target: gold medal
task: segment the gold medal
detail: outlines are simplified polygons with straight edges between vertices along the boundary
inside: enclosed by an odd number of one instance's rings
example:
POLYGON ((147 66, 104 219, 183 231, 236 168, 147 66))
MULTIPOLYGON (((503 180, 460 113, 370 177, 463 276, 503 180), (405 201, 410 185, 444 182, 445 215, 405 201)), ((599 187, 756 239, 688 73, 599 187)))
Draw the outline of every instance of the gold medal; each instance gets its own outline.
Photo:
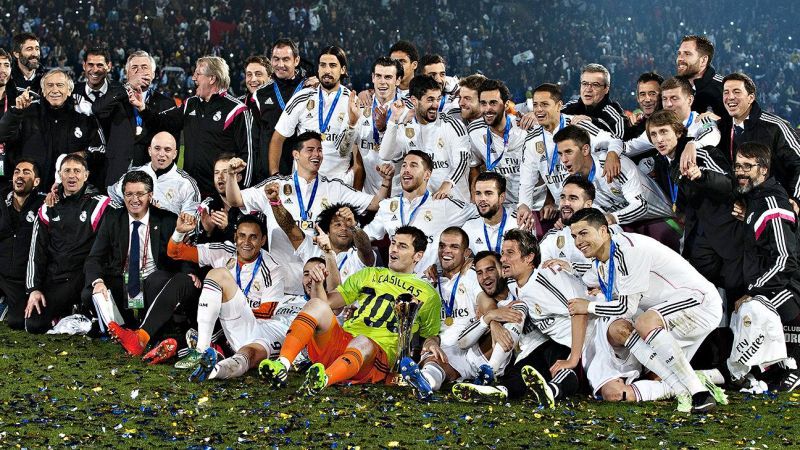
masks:
POLYGON ((444 321, 446 326, 452 326, 454 322, 454 321, 453 317, 446 317, 444 321))
POLYGON ((326 133, 321 133, 320 135, 321 137, 321 141, 326 141, 327 135, 326 133))
POLYGON ((672 209, 673 213, 676 213, 677 209, 676 203, 673 203, 672 205, 672 209))
POLYGON ((306 230, 309 228, 308 222, 306 221, 301 221, 300 225, 301 229, 306 230))

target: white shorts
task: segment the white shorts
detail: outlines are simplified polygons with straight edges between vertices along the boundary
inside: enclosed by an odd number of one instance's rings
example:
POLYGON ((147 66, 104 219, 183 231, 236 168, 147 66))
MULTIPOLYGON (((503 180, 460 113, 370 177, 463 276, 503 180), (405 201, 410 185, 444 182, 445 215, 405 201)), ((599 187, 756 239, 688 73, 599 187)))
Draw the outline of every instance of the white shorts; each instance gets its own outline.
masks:
POLYGON ((659 314, 666 326, 666 330, 670 332, 684 351, 687 359, 691 359, 710 332, 716 329, 722 318, 722 301, 717 291, 713 290, 707 293, 703 300, 689 299, 670 300, 650 309, 659 314))
MULTIPOLYGON (((481 365, 488 365, 489 361, 477 345, 466 350, 462 349, 457 345, 440 347, 448 360, 448 363, 460 376, 459 380, 472 380, 478 375, 478 371, 481 365)), ((511 358, 510 356, 507 361, 504 362, 499 371, 495 373, 495 377, 499 377, 503 374, 506 367, 511 358)), ((420 360, 423 361, 433 354, 426 352, 421 355, 420 360)))
POLYGON ((277 356, 280 351, 282 344, 288 330, 288 325, 276 320, 266 319, 257 319, 251 309, 242 291, 239 289, 234 297, 230 301, 222 303, 219 319, 226 337, 232 348, 237 351, 248 344, 257 344, 261 346, 269 353, 269 357, 277 356))
POLYGON ((732 350, 727 365, 734 379, 741 379, 755 366, 765 367, 773 363, 787 358, 787 351, 782 324, 777 311, 754 299, 741 305, 739 309, 731 315, 730 326, 734 335, 732 350))
POLYGON ((593 330, 590 335, 590 330, 587 329, 586 344, 583 351, 582 360, 586 376, 596 396, 604 384, 615 379, 621 379, 628 385, 640 377, 642 370, 642 366, 625 347, 619 350, 623 353, 618 354, 608 341, 607 333, 611 324, 617 320, 628 320, 626 319, 606 319, 598 318, 590 321, 590 328, 594 324, 593 330))

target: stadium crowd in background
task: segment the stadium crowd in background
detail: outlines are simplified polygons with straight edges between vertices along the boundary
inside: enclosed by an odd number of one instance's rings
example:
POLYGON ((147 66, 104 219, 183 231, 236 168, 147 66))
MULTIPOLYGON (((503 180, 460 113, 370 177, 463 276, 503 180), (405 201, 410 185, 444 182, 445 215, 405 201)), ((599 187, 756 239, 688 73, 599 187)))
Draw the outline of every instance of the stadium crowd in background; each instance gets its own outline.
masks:
MULTIPOLYGON (((721 386, 751 392, 795 390, 800 384, 800 373, 783 331, 800 316, 800 275, 797 216, 800 211, 800 136, 787 119, 798 118, 793 88, 797 55, 778 18, 741 34, 732 27, 751 19, 740 12, 698 26, 683 1, 666 2, 634 20, 613 3, 565 0, 535 16, 518 5, 442 0, 426 20, 408 20, 408 29, 391 29, 398 19, 359 3, 230 1, 181 4, 160 0, 149 2, 5 5, 0 57, 0 178, 6 185, 0 205, 0 257, 9 269, 1 274, 2 314, 9 326, 32 333, 109 334, 130 354, 154 365, 172 360, 195 381, 240 377, 254 368, 271 388, 285 387, 291 368, 305 371, 302 391, 311 396, 337 383, 408 383, 422 402, 449 383, 457 400, 498 402, 530 396, 546 408, 578 392, 609 401, 677 400, 679 412, 707 413, 729 402, 721 386), (544 25, 588 15, 603 23, 604 35, 580 19, 565 31, 544 25), (411 332, 417 339, 409 350, 403 343, 411 332)), ((397 1, 383 0, 377 8, 396 11, 397 1)))

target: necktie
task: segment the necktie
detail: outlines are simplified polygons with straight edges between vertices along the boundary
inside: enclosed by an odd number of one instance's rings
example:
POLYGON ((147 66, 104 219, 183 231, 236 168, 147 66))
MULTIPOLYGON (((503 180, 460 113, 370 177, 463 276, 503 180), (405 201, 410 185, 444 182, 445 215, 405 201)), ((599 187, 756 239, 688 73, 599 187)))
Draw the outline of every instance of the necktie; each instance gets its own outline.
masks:
POLYGON ((128 260, 128 282, 127 289, 130 297, 135 297, 141 292, 140 283, 140 238, 138 232, 138 227, 143 224, 139 221, 134 221, 132 225, 130 241, 130 248, 128 260))
POLYGON ((740 137, 743 132, 744 131, 742 126, 740 126, 736 125, 734 128, 735 137, 740 137))

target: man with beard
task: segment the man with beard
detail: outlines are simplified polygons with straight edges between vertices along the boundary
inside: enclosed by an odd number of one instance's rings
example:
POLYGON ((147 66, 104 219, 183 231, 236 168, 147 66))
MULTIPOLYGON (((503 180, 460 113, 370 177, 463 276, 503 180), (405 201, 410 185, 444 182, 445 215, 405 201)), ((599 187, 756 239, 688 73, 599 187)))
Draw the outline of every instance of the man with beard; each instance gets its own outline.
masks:
MULTIPOLYGON (((148 149, 151 159, 151 163, 132 169, 132 171, 142 171, 150 176, 154 180, 153 201, 156 206, 169 211, 177 215, 184 211, 191 214, 196 214, 200 200, 200 193, 195 180, 175 164, 178 153, 175 139, 170 133, 160 132, 154 136, 151 144, 148 149)), ((124 175, 117 183, 109 188, 109 196, 120 205, 124 203, 123 189, 124 175)))
POLYGON ((683 37, 677 53, 676 62, 677 76, 684 78, 690 82, 694 89, 694 101, 691 109, 700 113, 713 112, 717 119, 725 116, 725 109, 723 99, 723 80, 721 75, 717 74, 711 63, 714 55, 714 46, 706 36, 688 35, 683 37))
MULTIPOLYGON (((482 120, 475 120, 469 124, 468 129, 472 152, 472 167, 470 173, 470 185, 475 195, 475 177, 484 170, 496 173, 504 177, 508 184, 503 205, 513 208, 517 205, 520 181, 520 165, 528 132, 518 126, 514 117, 506 113, 506 107, 510 99, 510 92, 502 81, 485 79, 478 88, 478 93, 482 120)), ((472 95, 470 88, 462 89, 461 95, 472 95)))
POLYGON ((744 296, 738 299, 729 325, 734 332, 734 343, 727 364, 734 385, 749 387, 755 374, 749 374, 754 367, 761 367, 761 372, 776 382, 776 390, 790 392, 800 385, 800 376, 795 360, 787 357, 783 325, 796 319, 800 310, 800 266, 798 262, 797 216, 793 212, 786 192, 776 180, 769 176, 772 159, 768 147, 758 143, 749 142, 741 145, 737 150, 735 169, 738 192, 744 195, 747 214, 745 221, 747 229, 745 236, 743 253, 750 263, 745 265, 745 278, 748 288, 744 296))
POLYGON ((125 66, 125 77, 127 81, 124 85, 115 82, 110 84, 105 94, 95 99, 91 106, 92 112, 99 121, 105 138, 106 175, 101 186, 111 186, 132 167, 140 166, 149 162, 148 148, 154 135, 161 131, 168 131, 174 136, 177 142, 180 136, 180 130, 145 123, 139 111, 132 106, 128 98, 128 90, 141 92, 142 99, 147 108, 159 112, 175 106, 174 100, 158 92, 153 84, 156 69, 155 60, 146 51, 133 51, 128 57, 125 66))
MULTIPOLYGON (((257 143, 253 142, 258 136, 253 133, 251 114, 247 107, 227 92, 230 84, 229 67, 224 59, 214 56, 204 56, 197 60, 193 77, 196 87, 196 95, 186 100, 181 107, 177 106, 160 112, 148 107, 142 92, 135 90, 129 91, 129 100, 149 126, 182 131, 185 139, 184 168, 197 182, 201 192, 207 194, 213 192, 213 164, 220 153, 233 151, 243 160, 252 162, 257 143)), ((252 166, 248 166, 242 178, 244 185, 249 186, 253 177, 252 166)))
POLYGON ((481 85, 487 78, 480 74, 474 74, 464 78, 459 81, 458 107, 450 109, 447 113, 458 118, 467 126, 473 121, 481 117, 482 112, 480 107, 479 92, 481 85))
POLYGON ((590 121, 596 126, 611 133, 614 137, 622 139, 629 124, 622 108, 617 102, 611 101, 609 97, 611 78, 609 71, 603 66, 599 64, 588 64, 582 68, 580 80, 580 99, 565 104, 562 109, 563 113, 574 116, 575 124, 582 121, 590 121))
POLYGON ((506 179, 501 175, 495 172, 483 172, 478 175, 475 183, 474 196, 474 201, 480 217, 468 220, 462 227, 469 237, 469 247, 473 254, 486 250, 498 253, 502 247, 502 241, 505 231, 517 228, 516 213, 512 208, 506 206, 506 179))
MULTIPOLYGON (((347 76, 348 64, 344 49, 334 46, 324 48, 318 58, 318 73, 321 85, 303 89, 292 96, 276 125, 269 146, 270 161, 278 163, 286 138, 312 131, 321 134, 324 158, 319 173, 331 179, 339 179, 351 187, 356 176, 351 168, 353 157, 351 150, 353 128, 360 114, 357 106, 355 93, 351 94, 350 90, 340 83, 347 76)), ((270 172, 274 174, 278 168, 271 163, 270 172)))
POLYGON ((35 191, 41 180, 37 164, 32 160, 20 159, 14 169, 11 187, 3 190, 0 205, 0 264, 4 269, 0 274, 0 290, 5 296, 7 322, 12 329, 24 329, 24 313, 26 304, 25 287, 25 277, 29 254, 33 225, 38 210, 45 197, 35 191))
POLYGON ((452 193, 454 197, 464 200, 469 200, 469 182, 467 172, 470 160, 469 141, 466 128, 462 122, 456 118, 438 112, 441 89, 437 81, 430 76, 419 75, 414 77, 410 85, 410 98, 414 109, 409 109, 397 102, 392 105, 392 114, 389 119, 380 152, 380 157, 385 160, 398 161, 412 150, 422 151, 429 155, 433 161, 433 171, 429 182, 435 199, 443 199, 452 193))
POLYGON ((446 66, 444 58, 437 54, 427 54, 422 56, 419 62, 419 74, 432 77, 437 83, 440 88, 441 97, 438 103, 437 111, 441 113, 446 113, 460 105, 457 99, 457 90, 458 86, 456 83, 457 79, 447 76, 446 71, 446 66))
POLYGON ((12 37, 12 53, 17 63, 13 65, 11 78, 17 94, 20 94, 27 89, 38 94, 42 93, 41 81, 44 71, 40 64, 41 51, 38 38, 32 33, 23 32, 12 37))
POLYGON ((626 141, 637 137, 645 132, 645 127, 646 119, 656 111, 662 109, 660 84, 664 81, 663 77, 655 72, 645 72, 638 77, 636 88, 637 102, 641 111, 634 119, 632 126, 627 128, 623 140, 626 141))
POLYGON ((92 115, 92 104, 108 92, 110 83, 108 79, 108 75, 111 68, 111 62, 110 55, 107 49, 98 47, 92 47, 87 50, 84 56, 83 67, 85 81, 77 83, 72 94, 75 105, 77 111, 87 115, 92 115))
POLYGON ((409 96, 410 83, 416 72, 419 60, 419 54, 415 46, 410 42, 401 40, 395 43, 389 50, 389 55, 391 59, 399 61, 403 68, 404 75, 399 82, 398 93, 401 99, 409 96))
POLYGON ((54 206, 42 205, 34 223, 26 276, 26 291, 28 302, 25 311, 25 329, 30 333, 44 333, 54 325, 55 320, 69 315, 81 297, 81 292, 84 287, 84 266, 110 201, 108 197, 101 195, 91 186, 86 183, 88 172, 86 161, 80 155, 70 154, 63 158, 59 171, 62 182, 57 191, 57 201, 54 206))
POLYGON ((16 105, 7 112, 0 121, 0 141, 13 149, 16 156, 33 159, 40 164, 42 177, 41 190, 49 191, 55 180, 55 167, 58 156, 65 153, 70 153, 91 151, 100 146, 100 139, 95 122, 91 118, 75 111, 70 95, 74 86, 66 72, 60 69, 53 69, 42 77, 41 82, 43 94, 43 100, 33 100, 29 91, 23 91, 16 99, 16 105))
MULTIPOLYGON (((234 241, 235 224, 243 213, 240 208, 232 207, 225 196, 228 173, 229 161, 236 156, 231 153, 221 153, 214 164, 214 184, 216 192, 202 201, 198 208, 199 218, 198 225, 195 234, 197 244, 204 243, 234 241)), ((241 183, 241 173, 234 175, 237 183, 241 183)))
MULTIPOLYGON (((10 81, 12 61, 10 56, 4 49, 0 48, 0 106, 0 120, 8 109, 12 107, 16 104, 16 91, 10 81), (11 85, 11 89, 7 88, 11 85)), ((0 139, 0 180, 7 180, 6 172, 8 169, 7 165, 11 161, 7 152, 11 148, 7 148, 5 142, 0 139)))

